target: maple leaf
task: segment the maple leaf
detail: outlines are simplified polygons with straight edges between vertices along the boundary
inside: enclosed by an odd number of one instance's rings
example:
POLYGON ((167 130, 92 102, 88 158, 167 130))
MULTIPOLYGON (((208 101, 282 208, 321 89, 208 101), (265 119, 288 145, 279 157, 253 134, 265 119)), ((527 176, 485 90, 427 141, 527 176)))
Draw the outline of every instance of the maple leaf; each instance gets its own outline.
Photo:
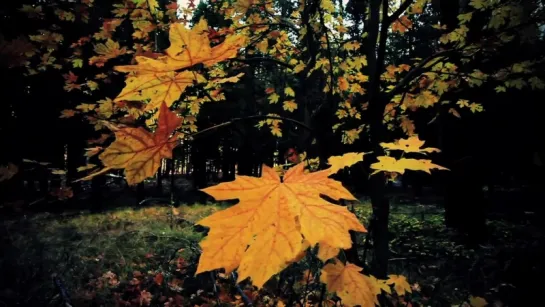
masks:
POLYGON ((389 285, 394 284, 394 289, 398 295, 402 296, 403 295, 407 292, 412 293, 412 290, 410 285, 407 281, 405 277, 401 275, 388 275, 389 279, 385 283, 389 285))
POLYGON ((353 306, 357 305, 364 306, 373 306, 378 305, 377 294, 380 294, 380 288, 377 287, 368 276, 361 274, 362 268, 351 263, 344 264, 336 258, 334 263, 329 263, 322 268, 321 272, 320 281, 325 283, 329 292, 335 292, 342 300, 344 306, 353 306))
POLYGON ((241 80, 239 79, 245 74, 243 73, 242 73, 237 74, 237 75, 225 78, 219 78, 211 80, 210 79, 210 84, 217 85, 225 83, 235 83, 241 80))
POLYGON ((487 302, 484 298, 480 297, 470 296, 469 301, 470 305, 473 307, 483 307, 489 304, 487 302))
POLYGON ((346 167, 349 167, 361 161, 363 161, 364 153, 360 153, 352 152, 350 153, 345 153, 344 155, 340 156, 331 156, 328 160, 328 164, 332 166, 329 169, 330 173, 333 174, 346 167))
MULTIPOLYGON (((211 47, 208 37, 208 28, 205 18, 201 20, 193 29, 186 29, 181 23, 172 24, 169 31, 170 47, 166 49, 167 56, 160 56, 156 59, 143 56, 135 56, 136 65, 115 66, 114 70, 133 73, 127 77, 126 86, 114 101, 129 100, 143 100, 150 99, 150 103, 146 106, 146 110, 151 110, 160 106, 163 101, 169 106, 180 97, 186 87, 195 83, 207 82, 202 75, 189 71, 177 72, 177 70, 190 67, 200 63, 209 66, 229 58, 235 57, 239 49, 245 41, 244 36, 238 35, 229 36, 219 45, 211 47)), ((228 78, 219 82, 237 82, 240 74, 234 77, 228 78)))
POLYGON ((338 255, 340 251, 340 249, 332 246, 324 242, 320 242, 318 251, 317 256, 320 260, 324 261, 324 262, 338 255))
POLYGON ((161 105, 158 123, 158 127, 153 134, 141 127, 135 128, 118 128, 115 132, 116 140, 98 156, 106 168, 79 180, 87 180, 110 169, 125 169, 126 180, 129 185, 133 185, 140 182, 149 177, 153 176, 159 167, 162 158, 172 158, 172 149, 176 146, 177 134, 171 137, 170 136, 175 129, 179 127, 182 121, 177 115, 169 110, 165 103, 161 105))
POLYGON ((408 136, 412 136, 415 132, 416 127, 415 126, 414 121, 410 119, 406 116, 401 116, 400 121, 401 121, 400 126, 402 128, 403 132, 407 134, 408 136))
POLYGON ((290 87, 286 87, 284 90, 285 95, 288 96, 294 97, 295 95, 295 94, 294 90, 290 87))
POLYGON ((349 84, 347 80, 344 77, 340 76, 342 77, 338 77, 338 80, 339 88, 341 91, 345 91, 349 89, 349 84))
POLYGON ((274 93, 272 93, 268 98, 269 102, 272 104, 277 103, 279 100, 280 96, 278 94, 274 93))
POLYGON ((69 118, 75 116, 77 112, 74 110, 66 109, 61 111, 61 116, 60 114, 59 118, 69 118))
POLYGON ((192 29, 187 29, 181 23, 172 24, 169 31, 170 47, 166 49, 167 57, 161 57, 160 59, 174 70, 185 68, 201 63, 208 66, 236 56, 240 47, 245 43, 246 39, 244 35, 233 35, 229 36, 220 44, 211 48, 208 36, 208 26, 206 21, 203 17, 192 29))
POLYGON ((207 238, 200 243, 203 250, 196 273, 223 268, 229 273, 238 267, 238 282, 250 276, 254 286, 261 287, 270 277, 301 257, 308 246, 313 246, 322 242, 334 248, 349 248, 352 244, 348 230, 367 231, 346 207, 334 205, 320 197, 320 193, 334 199, 356 199, 339 182, 329 178, 330 172, 326 170, 310 173, 304 173, 304 163, 300 163, 287 171, 282 181, 273 168, 263 165, 262 177, 236 176, 234 181, 222 183, 202 190, 217 200, 239 199, 238 204, 225 210, 215 213, 197 223, 211 228, 207 238))
POLYGON ((149 70, 128 76, 126 80, 126 85, 118 96, 113 100, 116 102, 127 100, 134 100, 139 101, 149 99, 149 103, 145 106, 145 111, 153 110, 160 107, 164 101, 169 108, 176 100, 178 100, 187 87, 197 83, 202 83, 207 81, 202 75, 192 71, 184 71, 177 73, 173 71, 165 72, 149 70))
POLYGON ((398 19, 392 23, 392 31, 401 33, 402 34, 409 30, 408 29, 412 28, 412 22, 405 14, 398 19))
POLYGON ((396 172, 404 175, 405 170, 423 171, 427 173, 431 173, 430 170, 432 169, 445 170, 449 170, 449 169, 433 163, 429 160, 423 159, 410 159, 402 158, 398 160, 393 157, 385 156, 380 156, 376 158, 380 161, 379 162, 373 163, 370 167, 375 170, 372 175, 377 173, 381 171, 390 172, 396 172))
POLYGON ((108 39, 106 43, 99 43, 94 46, 94 50, 99 56, 94 56, 89 59, 89 65, 95 65, 98 67, 102 67, 109 60, 130 52, 131 51, 127 51, 126 47, 120 48, 119 43, 112 40, 113 39, 108 39))
POLYGON ((401 150, 407 153, 423 153, 440 152, 439 148, 430 148, 432 147, 424 148, 420 148, 424 145, 425 141, 419 139, 417 135, 413 135, 406 139, 400 139, 393 143, 379 143, 384 148, 390 150, 401 150))
POLYGON ((297 109, 297 104, 294 100, 290 100, 288 101, 284 101, 283 104, 283 109, 287 111, 292 112, 296 109, 297 109))

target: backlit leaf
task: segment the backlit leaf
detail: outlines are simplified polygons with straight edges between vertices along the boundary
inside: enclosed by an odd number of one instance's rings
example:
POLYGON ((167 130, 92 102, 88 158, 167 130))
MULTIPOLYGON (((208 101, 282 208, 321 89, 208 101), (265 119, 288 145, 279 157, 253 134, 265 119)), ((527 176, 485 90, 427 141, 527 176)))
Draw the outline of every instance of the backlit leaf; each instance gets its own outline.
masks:
POLYGON ((177 100, 178 100, 187 87, 197 83, 201 83, 206 81, 202 75, 192 71, 184 71, 177 73, 173 71, 167 72, 154 72, 150 70, 149 71, 140 73, 127 77, 126 81, 126 85, 118 96, 113 100, 116 102, 127 100, 134 100, 138 101, 150 99, 146 106, 145 110, 153 110, 161 106, 163 102, 169 107, 177 100))
POLYGON ((317 256, 320 260, 324 261, 324 262, 338 255, 340 251, 340 249, 332 246, 324 242, 320 242, 318 251, 317 256))
POLYGON ((469 300, 471 307, 483 307, 489 304, 487 302, 484 298, 480 297, 470 296, 469 300))
POLYGON ((393 157, 385 156, 380 156, 376 158, 380 161, 370 165, 370 168, 376 170, 371 174, 375 174, 381 171, 390 172, 396 172, 404 175, 405 170, 423 171, 427 173, 431 173, 430 170, 433 169, 444 170, 448 170, 448 169, 439 165, 432 163, 431 160, 423 159, 412 159, 402 158, 398 160, 393 157))
POLYGON ((347 153, 341 156, 331 156, 328 160, 328 164, 332 166, 329 169, 331 173, 332 174, 336 173, 340 170, 346 167, 349 167, 361 161, 363 161, 364 153, 360 153, 352 152, 351 153, 347 153))
MULTIPOLYGON (((182 119, 168 109, 168 107, 163 103, 160 109, 158 127, 155 133, 153 134, 141 127, 135 128, 120 128, 115 132, 116 140, 108 147, 104 151, 99 157, 106 169, 125 169, 126 180, 130 186, 140 182, 149 177, 153 176, 159 167, 162 158, 172 158, 172 150, 176 145, 177 135, 169 137, 175 129, 180 126, 182 119)), ((93 174, 89 177, 92 177, 97 174, 93 174)))
POLYGON ((351 263, 347 263, 346 266, 340 261, 336 259, 335 263, 328 263, 321 271, 320 281, 325 283, 329 292, 333 292, 342 299, 343 306, 353 306, 357 305, 364 306, 373 306, 378 305, 377 294, 380 294, 380 289, 374 285, 370 278, 370 277, 361 274, 362 268, 351 263))
POLYGON ((234 181, 222 183, 202 190, 218 200, 239 199, 238 204, 225 210, 215 213, 197 223, 211 228, 209 235, 200 243, 203 250, 196 273, 222 268, 230 272, 238 267, 239 277, 238 282, 250 276, 254 286, 261 287, 272 276, 300 257, 306 246, 303 242, 307 240, 311 247, 323 242, 334 248, 349 248, 352 244, 348 230, 366 231, 354 215, 346 207, 334 205, 320 197, 320 193, 334 199, 356 199, 339 182, 329 178, 330 171, 326 170, 310 173, 304 173, 304 162, 287 171, 282 182, 274 169, 264 165, 262 171, 262 177, 237 176, 234 181))
POLYGON ((416 136, 412 136, 406 139, 400 139, 393 143, 379 143, 384 148, 390 150, 401 150, 407 153, 423 153, 440 152, 440 150, 436 148, 420 148, 424 145, 425 141, 419 139, 417 135, 416 136))
POLYGON ((398 295, 403 296, 401 295, 405 295, 405 291, 411 293, 412 291, 410 285, 407 281, 405 277, 400 275, 388 275, 389 279, 385 282, 390 285, 394 283, 394 289, 398 295))

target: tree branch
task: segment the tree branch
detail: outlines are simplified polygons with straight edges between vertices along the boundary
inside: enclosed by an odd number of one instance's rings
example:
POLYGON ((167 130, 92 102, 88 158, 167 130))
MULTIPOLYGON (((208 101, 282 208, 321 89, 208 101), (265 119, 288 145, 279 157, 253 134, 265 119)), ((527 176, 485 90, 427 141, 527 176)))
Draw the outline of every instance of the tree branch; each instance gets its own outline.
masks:
POLYGON ((395 20, 399 18, 399 17, 413 2, 413 0, 405 0, 395 12, 391 15, 387 17, 387 23, 388 25, 395 21, 395 20))
POLYGON ((273 58, 265 57, 251 57, 253 58, 248 58, 244 59, 240 58, 234 58, 229 60, 231 61, 235 61, 247 63, 258 61, 272 62, 285 67, 288 68, 292 69, 295 67, 294 66, 287 63, 273 58))
POLYGON ((274 119, 286 121, 291 122, 308 130, 313 133, 313 129, 304 123, 293 119, 279 116, 263 115, 253 115, 251 116, 236 118, 234 118, 229 121, 210 127, 206 128, 202 130, 188 135, 190 137, 194 137, 204 133, 210 131, 233 124, 240 121, 258 119, 274 119))
POLYGON ((446 56, 454 52, 456 50, 450 49, 449 50, 441 51, 432 55, 425 59, 421 62, 413 69, 397 84, 393 90, 388 93, 388 97, 391 98, 408 84, 417 74, 421 73, 423 67, 432 60, 437 58, 446 56))

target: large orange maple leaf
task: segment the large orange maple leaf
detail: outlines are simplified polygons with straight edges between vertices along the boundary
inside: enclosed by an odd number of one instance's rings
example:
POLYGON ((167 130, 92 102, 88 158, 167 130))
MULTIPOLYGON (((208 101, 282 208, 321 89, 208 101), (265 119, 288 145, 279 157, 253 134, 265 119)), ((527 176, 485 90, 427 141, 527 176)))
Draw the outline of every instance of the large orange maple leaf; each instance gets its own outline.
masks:
POLYGON ((340 199, 355 200, 354 196, 338 182, 327 177, 332 173, 328 169, 311 173, 304 173, 304 162, 287 171, 282 181, 273 168, 263 165, 262 177, 237 176, 234 181, 222 183, 202 190, 218 200, 239 199, 239 204, 202 219, 198 224, 211 228, 209 234, 200 244, 203 250, 196 273, 223 268, 229 273, 238 267, 238 282, 250 276, 254 286, 261 287, 270 277, 279 272, 292 262, 297 261, 307 248, 321 242, 333 248, 348 249, 352 244, 348 230, 366 232, 365 228, 347 208, 332 204, 319 196, 322 194, 336 200, 340 199))

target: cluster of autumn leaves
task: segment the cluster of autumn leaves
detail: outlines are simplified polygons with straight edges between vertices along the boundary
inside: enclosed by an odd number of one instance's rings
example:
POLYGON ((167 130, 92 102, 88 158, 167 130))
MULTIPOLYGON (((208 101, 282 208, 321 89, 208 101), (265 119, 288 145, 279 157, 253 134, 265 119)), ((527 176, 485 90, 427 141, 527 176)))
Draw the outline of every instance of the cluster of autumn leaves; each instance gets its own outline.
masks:
MULTIPOLYGON (((195 132, 197 128, 188 116, 180 117, 172 109, 189 87, 199 86, 209 94, 186 102, 189 114, 196 117, 203 102, 222 99, 221 86, 226 83, 236 83, 242 75, 228 76, 218 65, 239 55, 240 50, 254 44, 255 50, 287 65, 286 72, 296 74, 306 70, 307 76, 318 70, 327 78, 322 92, 330 92, 342 98, 335 115, 341 120, 348 118, 360 119, 368 104, 355 105, 352 97, 366 93, 363 86, 369 78, 360 71, 368 64, 357 40, 344 40, 345 24, 341 16, 333 17, 336 5, 330 0, 320 1, 320 6, 330 30, 318 40, 323 51, 332 47, 328 41, 339 42, 337 55, 328 57, 322 54, 314 60, 314 67, 307 67, 299 49, 292 41, 286 31, 269 31, 267 24, 272 20, 254 12, 254 1, 238 0, 231 6, 222 6, 223 13, 244 30, 222 29, 227 34, 222 41, 214 40, 214 32, 204 19, 189 29, 180 23, 171 23, 168 28, 170 47, 160 54, 152 53, 148 45, 132 51, 112 39, 114 30, 121 24, 121 19, 105 20, 101 31, 95 34, 93 38, 104 41, 94 45, 95 54, 87 63, 100 68, 111 60, 125 54, 136 53, 133 65, 116 66, 113 70, 127 74, 125 86, 116 97, 99 100, 97 104, 83 103, 76 108, 84 114, 94 110, 107 120, 116 109, 125 108, 134 118, 148 113, 147 125, 155 127, 153 133, 142 127, 136 128, 95 121, 95 127, 109 127, 115 134, 115 140, 99 156, 105 168, 84 178, 88 179, 113 169, 124 169, 127 182, 132 185, 154 176, 163 158, 172 158, 172 150, 186 135, 179 130, 195 132), (252 35, 260 35, 266 31, 271 39, 251 40, 252 35), (199 63, 208 69, 207 74, 193 68, 199 63), (127 108, 132 101, 142 103, 142 108, 127 108)), ((396 293, 402 295, 411 289, 402 277, 392 276, 386 281, 361 274, 361 268, 349 263, 344 264, 336 258, 341 249, 350 248, 352 243, 348 234, 350 230, 365 232, 364 226, 345 208, 334 205, 321 198, 320 193, 335 199, 355 199, 340 183, 328 177, 333 174, 362 160, 364 153, 348 153, 342 156, 329 158, 330 169, 307 173, 301 163, 284 173, 283 181, 271 167, 263 166, 262 178, 239 176, 232 182, 223 183, 203 190, 218 200, 240 199, 237 205, 206 218, 198 223, 211 229, 207 237, 201 244, 203 251, 197 272, 224 268, 227 272, 238 269, 240 280, 250 277, 254 285, 260 287, 272 276, 299 259, 311 248, 318 246, 317 257, 327 263, 321 271, 321 280, 348 305, 374 305, 380 291, 391 291, 389 284, 395 284, 396 293)), ((426 70, 406 93, 394 95, 384 111, 384 122, 391 130, 400 127, 409 137, 392 143, 381 143, 388 155, 378 157, 378 161, 370 166, 375 172, 402 173, 408 170, 429 172, 433 169, 446 170, 427 159, 397 158, 391 153, 424 154, 439 151, 434 148, 422 148, 424 142, 416 137, 414 124, 407 112, 436 105, 443 94, 466 82, 471 86, 478 86, 488 77, 478 69, 460 78, 458 66, 440 60, 427 63, 426 70)), ((114 5, 114 14, 119 17, 130 15, 135 30, 132 36, 136 39, 148 38, 155 25, 149 21, 162 14, 156 0, 127 1, 114 5)), ((285 111, 292 112, 297 109, 294 89, 287 85, 284 89, 266 88, 269 104, 281 103, 285 111)), ((390 91, 412 69, 413 64, 388 65, 381 77, 390 91)), ((408 16, 421 13, 428 0, 417 0, 391 27, 392 31, 402 34, 411 29, 412 23, 408 16)), ((99 85, 95 80, 104 80, 108 76, 100 74, 82 84, 71 71, 65 74, 65 90, 96 90, 99 85)), ((466 24, 472 15, 464 15, 460 20, 460 28, 441 37, 442 43, 463 43, 467 31, 466 24)), ((30 39, 55 48, 63 38, 56 33, 44 31, 30 39)), ((309 30, 297 22, 303 9, 302 3, 285 22, 298 31, 300 41, 309 30)), ((467 108, 472 112, 480 112, 484 108, 479 104, 460 99, 448 111, 459 118, 459 109, 467 108)), ((356 128, 344 128, 343 143, 352 144, 367 127, 361 125, 356 128)), ((282 136, 279 119, 267 118, 257 126, 269 126, 273 135, 282 136)), ((48 67, 59 68, 49 52, 42 57, 38 70, 48 67)), ((79 51, 69 60, 73 68, 81 68, 84 64, 79 51)), ((70 12, 56 10, 60 20, 71 21, 75 18, 70 12)), ((486 8, 487 2, 472 0, 471 5, 478 10, 486 8)), ((272 4, 267 1, 259 10, 274 15, 272 4)), ((74 50, 88 41, 88 37, 73 44, 74 50)), ((35 8, 24 7, 30 14, 43 14, 35 8)), ((176 10, 170 4, 165 14, 176 15, 176 10)), ((506 83, 506 87, 520 87, 521 81, 506 83)), ((63 117, 73 117, 75 110, 65 110, 63 117)), ((311 26, 325 26, 317 18, 311 26)), ((521 63, 515 69, 523 71, 528 67, 521 63)), ((344 121, 334 126, 334 131, 341 128, 344 121)), ((534 78, 532 86, 542 86, 534 78)), ((89 6, 93 0, 84 0, 89 6)))
POLYGON ((317 258, 327 263, 322 269, 320 280, 326 284, 328 291, 336 293, 347 306, 370 306, 378 304, 377 296, 383 290, 391 294, 390 284, 395 284, 395 290, 399 296, 412 291, 404 276, 391 275, 388 280, 380 280, 373 277, 361 274, 362 268, 350 263, 345 264, 336 257, 342 249, 349 249, 352 245, 349 231, 367 232, 365 228, 353 213, 345 207, 332 204, 320 196, 325 195, 335 200, 343 199, 355 200, 354 196, 337 181, 329 178, 330 175, 345 167, 361 161, 364 155, 360 153, 350 153, 343 157, 333 157, 328 161, 333 164, 329 169, 313 172, 305 172, 303 162, 291 168, 283 175, 283 181, 274 169, 264 165, 261 177, 237 176, 234 181, 221 183, 202 190, 218 200, 238 199, 239 203, 231 207, 213 214, 197 223, 210 228, 208 235, 201 243, 202 252, 196 273, 219 269, 225 269, 228 274, 237 268, 239 282, 249 277, 253 285, 260 288, 274 275, 280 272, 289 265, 302 259, 307 252, 318 246, 317 258))

